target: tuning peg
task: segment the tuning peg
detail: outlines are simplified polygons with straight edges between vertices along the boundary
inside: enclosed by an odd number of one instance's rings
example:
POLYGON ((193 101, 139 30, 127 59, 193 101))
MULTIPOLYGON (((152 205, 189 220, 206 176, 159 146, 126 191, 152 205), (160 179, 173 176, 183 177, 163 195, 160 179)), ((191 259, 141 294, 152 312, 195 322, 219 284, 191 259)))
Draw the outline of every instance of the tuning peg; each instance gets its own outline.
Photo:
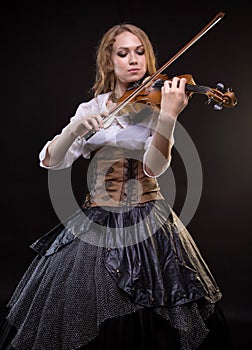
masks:
POLYGON ((213 97, 211 97, 207 99, 206 104, 208 104, 208 105, 213 101, 213 97))
POLYGON ((229 92, 232 92, 232 88, 227 88, 228 93, 229 92))
POLYGON ((215 104, 213 108, 214 108, 214 110, 218 111, 223 109, 223 108, 222 104, 215 104))
POLYGON ((217 83, 216 88, 217 90, 222 91, 224 90, 224 85, 221 83, 217 83))

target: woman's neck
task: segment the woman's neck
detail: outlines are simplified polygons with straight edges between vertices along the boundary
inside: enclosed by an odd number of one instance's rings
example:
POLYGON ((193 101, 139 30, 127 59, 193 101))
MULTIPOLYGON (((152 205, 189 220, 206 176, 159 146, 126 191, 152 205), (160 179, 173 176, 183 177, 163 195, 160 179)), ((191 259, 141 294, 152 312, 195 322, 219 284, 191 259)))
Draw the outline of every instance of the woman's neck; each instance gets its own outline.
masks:
POLYGON ((125 92, 127 89, 128 84, 120 82, 117 81, 114 89, 111 95, 111 97, 112 101, 116 103, 125 92))

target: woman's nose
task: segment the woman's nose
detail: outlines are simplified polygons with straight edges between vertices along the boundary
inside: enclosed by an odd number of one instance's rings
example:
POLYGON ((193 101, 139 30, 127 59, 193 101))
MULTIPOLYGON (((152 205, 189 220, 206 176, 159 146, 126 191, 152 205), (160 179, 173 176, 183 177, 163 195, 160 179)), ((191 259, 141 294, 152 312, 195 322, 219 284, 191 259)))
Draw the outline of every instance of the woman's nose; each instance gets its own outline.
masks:
POLYGON ((134 53, 130 54, 129 58, 130 56, 130 61, 129 62, 131 65, 136 64, 137 64, 137 58, 135 53, 134 53))

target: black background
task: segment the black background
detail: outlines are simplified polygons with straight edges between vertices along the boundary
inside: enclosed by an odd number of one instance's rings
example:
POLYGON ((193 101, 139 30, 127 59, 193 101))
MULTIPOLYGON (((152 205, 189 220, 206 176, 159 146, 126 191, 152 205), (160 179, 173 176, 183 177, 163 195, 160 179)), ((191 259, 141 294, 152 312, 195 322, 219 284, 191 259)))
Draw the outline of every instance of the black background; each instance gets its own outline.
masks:
MULTIPOLYGON (((1 159, 2 178, 1 205, 2 210, 1 255, 1 284, 0 297, 2 316, 6 313, 4 307, 22 275, 34 256, 33 251, 28 247, 31 243, 59 222, 49 199, 47 171, 39 167, 38 155, 45 142, 60 131, 74 113, 79 103, 90 99, 89 90, 94 81, 96 45, 106 30, 113 25, 122 22, 130 22, 144 28, 154 45, 160 67, 174 55, 220 11, 226 12, 224 18, 209 31, 166 70, 168 77, 190 72, 197 84, 215 87, 218 82, 222 82, 226 88, 231 87, 238 98, 238 105, 231 109, 225 108, 219 112, 214 111, 211 105, 206 104, 206 96, 194 95, 188 107, 181 115, 179 120, 191 137, 199 154, 203 171, 203 189, 199 206, 188 227, 223 292, 222 306, 239 350, 251 339, 249 332, 252 317, 251 290, 251 185, 251 131, 252 127, 251 102, 251 61, 252 13, 246 1, 205 3, 201 4, 160 1, 149 2, 136 0, 127 2, 65 1, 9 3, 7 8, 2 10, 2 82, 3 92, 2 96, 1 159)), ((174 149, 172 166, 177 185, 175 208, 179 214, 186 191, 186 178, 181 159, 174 149)), ((73 187, 77 197, 85 192, 85 177, 86 161, 78 160, 73 168, 73 187)))

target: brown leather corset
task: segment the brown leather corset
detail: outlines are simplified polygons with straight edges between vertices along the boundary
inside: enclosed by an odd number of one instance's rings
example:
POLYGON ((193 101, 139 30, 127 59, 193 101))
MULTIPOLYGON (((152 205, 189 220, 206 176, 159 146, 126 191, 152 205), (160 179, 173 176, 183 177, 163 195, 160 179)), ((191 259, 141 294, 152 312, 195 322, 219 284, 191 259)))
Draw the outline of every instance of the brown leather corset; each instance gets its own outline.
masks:
POLYGON ((144 173, 142 160, 144 151, 131 151, 108 146, 106 146, 95 152, 92 157, 88 172, 87 180, 89 191, 89 193, 86 197, 83 207, 86 208, 94 206, 111 206, 115 207, 124 206, 133 206, 140 205, 145 202, 164 198, 160 192, 160 188, 156 178, 149 177, 144 173))

